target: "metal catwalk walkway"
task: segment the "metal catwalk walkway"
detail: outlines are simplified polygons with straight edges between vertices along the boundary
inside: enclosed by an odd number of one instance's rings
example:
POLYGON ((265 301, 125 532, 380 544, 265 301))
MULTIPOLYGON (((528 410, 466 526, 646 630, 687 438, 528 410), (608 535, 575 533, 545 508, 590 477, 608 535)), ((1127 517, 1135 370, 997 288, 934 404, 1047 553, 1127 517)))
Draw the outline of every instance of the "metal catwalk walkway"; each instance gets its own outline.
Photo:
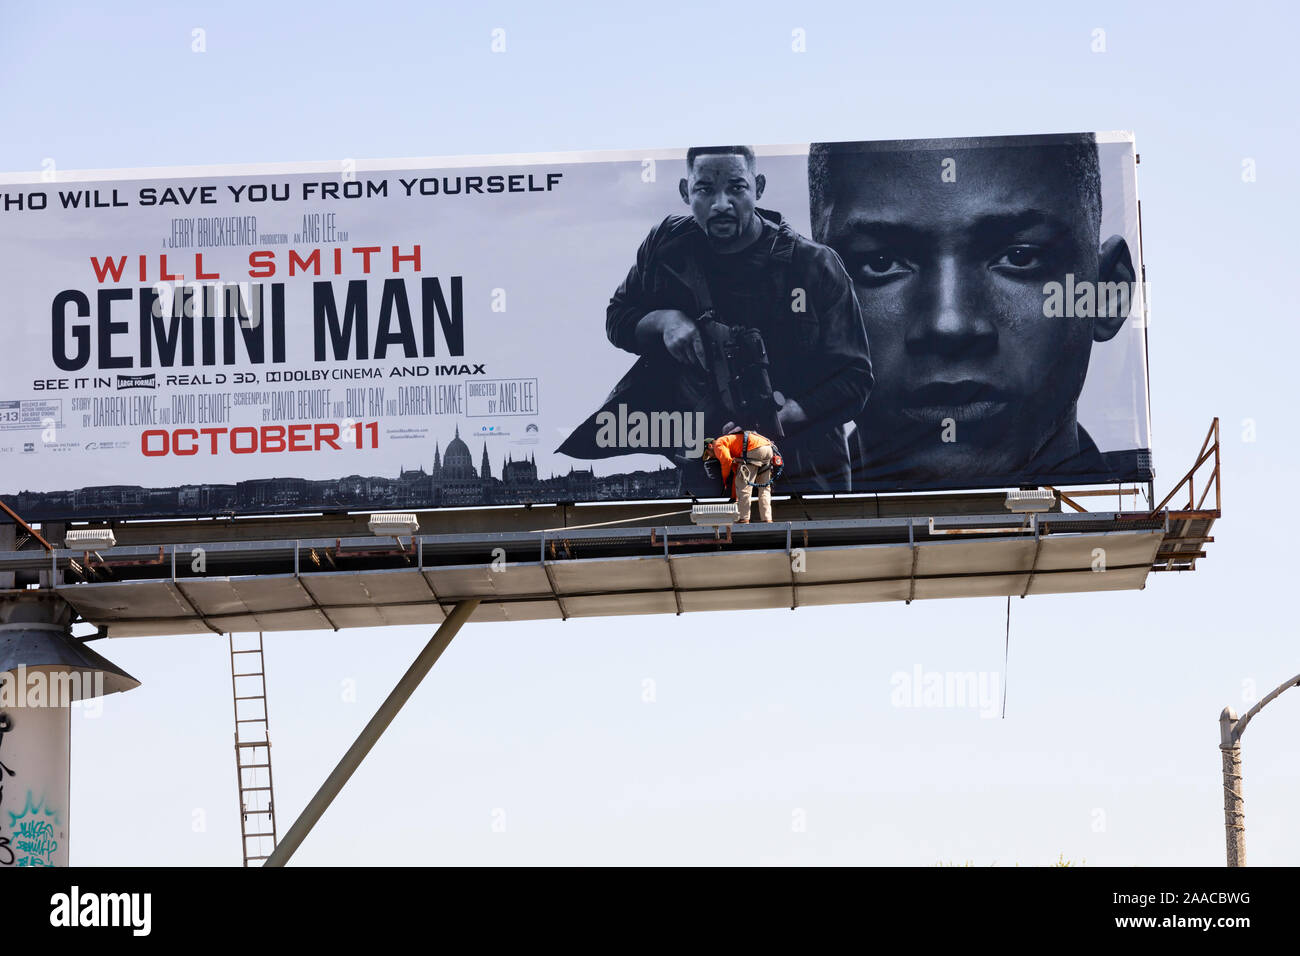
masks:
MULTIPOLYGON (((363 536, 206 541, 202 533, 215 525, 189 523, 190 541, 120 545, 101 555, 70 551, 0 553, 0 571, 34 565, 83 619, 118 636, 362 627, 440 622, 458 599, 483 599, 470 621, 500 621, 915 600, 1141 589, 1173 530, 1184 526, 1171 512, 1010 515, 1005 513, 811 520, 740 526, 718 532, 689 525, 659 525, 551 531, 416 535, 412 540, 363 536)), ((136 527, 135 537, 149 535, 151 526, 136 527)))

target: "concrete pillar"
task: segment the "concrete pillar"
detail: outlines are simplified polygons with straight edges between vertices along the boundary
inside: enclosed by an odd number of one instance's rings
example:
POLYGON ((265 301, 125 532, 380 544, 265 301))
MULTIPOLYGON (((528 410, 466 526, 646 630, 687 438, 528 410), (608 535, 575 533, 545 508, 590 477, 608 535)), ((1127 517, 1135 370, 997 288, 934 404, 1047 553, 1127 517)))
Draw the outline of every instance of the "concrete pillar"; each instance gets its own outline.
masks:
POLYGON ((68 846, 70 779, 70 708, 66 706, 6 707, 0 711, 0 775, 5 779, 0 788, 0 866, 68 866, 68 846))
POLYGON ((47 590, 0 592, 0 867, 65 866, 69 864, 71 703, 137 687, 138 681, 71 636, 72 608, 47 590))

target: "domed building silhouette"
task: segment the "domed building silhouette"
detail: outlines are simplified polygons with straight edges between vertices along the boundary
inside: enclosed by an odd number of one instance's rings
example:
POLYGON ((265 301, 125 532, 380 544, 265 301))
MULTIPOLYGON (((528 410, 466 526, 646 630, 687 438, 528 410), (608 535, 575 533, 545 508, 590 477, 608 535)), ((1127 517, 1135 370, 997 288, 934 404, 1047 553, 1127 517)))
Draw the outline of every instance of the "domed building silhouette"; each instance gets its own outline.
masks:
MULTIPOLYGON (((453 440, 448 445, 445 454, 441 454, 436 445, 432 481, 436 500, 439 505, 480 504, 485 501, 485 486, 491 478, 479 475, 474 466, 472 455, 466 443, 460 438, 457 424, 453 440)), ((486 465, 486 444, 484 450, 484 461, 486 465)))

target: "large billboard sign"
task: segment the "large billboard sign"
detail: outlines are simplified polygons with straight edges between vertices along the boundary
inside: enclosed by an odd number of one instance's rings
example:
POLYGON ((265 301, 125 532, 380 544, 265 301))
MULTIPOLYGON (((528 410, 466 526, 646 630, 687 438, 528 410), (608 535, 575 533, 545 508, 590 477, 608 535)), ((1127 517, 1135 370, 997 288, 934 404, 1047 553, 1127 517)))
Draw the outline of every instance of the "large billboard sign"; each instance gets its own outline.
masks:
POLYGON ((0 176, 0 251, 7 279, 0 309, 0 495, 26 519, 197 515, 722 496, 700 460, 703 438, 745 427, 774 439, 786 463, 776 493, 820 494, 1146 480, 1151 477, 1145 329, 1133 140, 1129 134, 1068 135, 443 159, 0 176))

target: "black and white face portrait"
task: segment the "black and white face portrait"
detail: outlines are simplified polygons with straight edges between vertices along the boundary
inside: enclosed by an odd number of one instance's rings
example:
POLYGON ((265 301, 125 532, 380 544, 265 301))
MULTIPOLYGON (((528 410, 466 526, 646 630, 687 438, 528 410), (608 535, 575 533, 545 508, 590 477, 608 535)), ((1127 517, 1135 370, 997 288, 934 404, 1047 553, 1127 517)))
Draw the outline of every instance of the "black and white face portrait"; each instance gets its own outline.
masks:
POLYGON ((1092 136, 1051 137, 1028 145, 981 145, 970 141, 893 144, 814 144, 809 164, 811 215, 815 237, 838 251, 854 283, 867 328, 876 386, 857 424, 866 469, 895 466, 899 476, 922 480, 1021 474, 1035 462, 1065 462, 1081 451, 1075 410, 1088 370, 1092 346, 1111 339, 1126 320, 1129 308, 1056 309, 1049 291, 1056 282, 1069 289, 1135 281, 1132 259, 1123 236, 1100 236, 1102 198, 1096 143, 1092 136))

